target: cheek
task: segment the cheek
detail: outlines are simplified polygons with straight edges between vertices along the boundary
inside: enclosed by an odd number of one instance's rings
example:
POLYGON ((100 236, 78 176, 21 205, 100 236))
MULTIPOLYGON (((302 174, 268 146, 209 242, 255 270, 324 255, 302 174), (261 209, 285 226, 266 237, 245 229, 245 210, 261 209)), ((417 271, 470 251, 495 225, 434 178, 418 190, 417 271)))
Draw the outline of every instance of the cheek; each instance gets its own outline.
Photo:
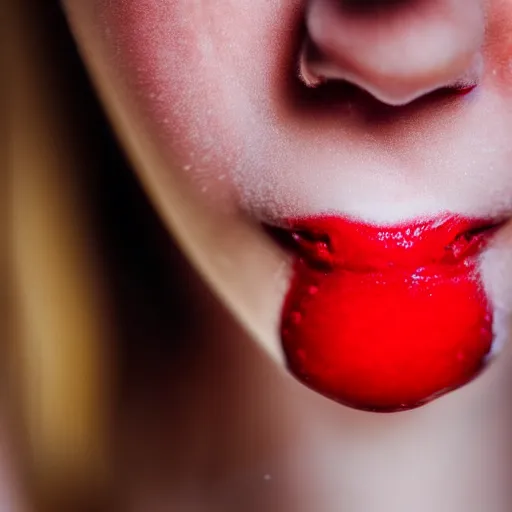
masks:
MULTIPOLYGON (((157 177, 164 180, 169 174, 192 183, 191 191, 200 193, 201 200, 232 211, 242 208, 260 219, 337 208, 378 218, 390 202, 418 206, 422 210, 461 209, 472 214, 479 204, 486 209, 490 201, 501 202, 508 183, 510 120, 507 107, 512 99, 512 0, 490 0, 489 26, 486 44, 487 75, 482 94, 463 115, 441 103, 425 107, 412 106, 402 118, 390 116, 389 122, 362 123, 351 103, 341 113, 328 102, 323 106, 306 100, 293 89, 293 69, 305 1, 190 0, 93 0, 89 2, 67 1, 92 19, 87 30, 97 46, 132 125, 143 132, 166 163, 166 170, 157 177), (369 213, 360 209, 362 205, 372 205, 369 213), (499 155, 489 164, 489 154, 499 155)), ((396 215, 413 215, 408 207, 396 215)))
POLYGON ((485 49, 485 54, 487 66, 487 75, 493 85, 501 95, 508 97, 512 97, 512 0, 494 0, 491 4, 489 14, 487 35, 485 49))
POLYGON ((269 81, 275 81, 276 75, 283 72, 283 60, 289 57, 288 49, 294 39, 288 28, 297 26, 298 2, 254 2, 247 0, 236 2, 208 2, 133 0, 113 4, 105 0, 97 0, 96 5, 97 23, 102 40, 102 53, 106 55, 123 95, 124 107, 135 113, 138 124, 144 127, 164 158, 173 165, 174 169, 194 182, 196 189, 223 201, 235 193, 232 185, 247 169, 247 154, 261 154, 260 141, 266 137, 266 124, 257 122, 269 91, 269 81))

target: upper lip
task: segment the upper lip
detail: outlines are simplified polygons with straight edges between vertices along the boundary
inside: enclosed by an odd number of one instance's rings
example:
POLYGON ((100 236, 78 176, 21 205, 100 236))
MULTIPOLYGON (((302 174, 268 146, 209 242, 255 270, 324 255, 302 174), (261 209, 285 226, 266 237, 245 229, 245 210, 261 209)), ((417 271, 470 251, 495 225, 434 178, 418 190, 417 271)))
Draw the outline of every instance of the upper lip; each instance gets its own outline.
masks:
POLYGON ((286 220, 287 229, 272 229, 286 245, 311 263, 362 271, 383 270, 394 268, 415 268, 438 264, 456 264, 479 253, 487 244, 491 236, 506 221, 488 218, 469 218, 452 214, 445 214, 434 218, 418 220, 395 225, 377 226, 363 223, 342 217, 324 216, 286 220))

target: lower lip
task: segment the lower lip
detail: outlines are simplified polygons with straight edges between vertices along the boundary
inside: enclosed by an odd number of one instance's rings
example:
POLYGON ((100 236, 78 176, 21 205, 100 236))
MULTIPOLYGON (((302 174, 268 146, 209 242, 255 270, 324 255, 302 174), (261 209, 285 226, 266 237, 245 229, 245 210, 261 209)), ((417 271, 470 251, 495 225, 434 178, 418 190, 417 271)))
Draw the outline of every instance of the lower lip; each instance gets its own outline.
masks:
POLYGON ((472 380, 483 367, 493 342, 491 305, 482 285, 478 262, 480 254, 498 227, 487 219, 473 219, 452 215, 446 215, 401 225, 376 226, 338 217, 318 217, 286 221, 286 229, 270 229, 295 254, 294 275, 282 312, 281 333, 283 347, 290 370, 302 382, 322 394, 344 404, 360 409, 376 411, 396 411, 418 407, 472 380))

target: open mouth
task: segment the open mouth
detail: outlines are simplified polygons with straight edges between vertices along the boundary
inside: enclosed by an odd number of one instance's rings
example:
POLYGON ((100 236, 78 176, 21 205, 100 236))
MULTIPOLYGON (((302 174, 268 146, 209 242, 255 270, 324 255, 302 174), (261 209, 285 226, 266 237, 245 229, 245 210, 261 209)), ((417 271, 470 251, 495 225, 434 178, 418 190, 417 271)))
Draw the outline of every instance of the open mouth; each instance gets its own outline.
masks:
POLYGON ((375 226, 340 217, 328 216, 286 220, 284 228, 269 228, 282 245, 295 255, 294 274, 282 311, 281 338, 289 369, 297 378, 321 394, 355 408, 376 411, 394 411, 414 408, 466 383, 475 377, 483 367, 493 344, 492 308, 481 281, 479 265, 480 255, 493 235, 503 223, 487 219, 474 219, 452 214, 391 226, 375 226))

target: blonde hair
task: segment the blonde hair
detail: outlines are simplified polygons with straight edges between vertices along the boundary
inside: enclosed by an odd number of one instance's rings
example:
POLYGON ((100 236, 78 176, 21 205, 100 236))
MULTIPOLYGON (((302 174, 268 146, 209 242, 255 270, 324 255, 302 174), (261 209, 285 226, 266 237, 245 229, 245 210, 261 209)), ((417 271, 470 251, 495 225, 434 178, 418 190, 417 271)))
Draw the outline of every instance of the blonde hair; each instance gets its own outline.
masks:
POLYGON ((8 41, 7 76, 11 78, 9 94, 10 124, 8 177, 9 183, 9 237, 12 272, 9 312, 15 321, 8 333, 9 341, 4 347, 6 355, 11 425, 20 426, 22 460, 27 487, 34 496, 33 506, 38 510, 64 510, 60 500, 68 501, 71 510, 71 496, 79 493, 81 497, 103 486, 107 475, 105 451, 106 439, 106 415, 109 390, 107 375, 109 325, 104 312, 105 291, 102 287, 102 270, 93 240, 91 218, 81 178, 93 162, 87 151, 86 136, 75 111, 69 112, 73 93, 63 65, 66 53, 54 31, 58 7, 50 2, 11 0, 7 8, 8 41))
MULTIPOLYGON (((73 46, 68 37, 61 38, 54 28, 65 25, 56 1, 10 0, 11 76, 16 89, 11 104, 13 115, 12 157, 9 173, 12 179, 11 218, 17 326, 10 355, 13 393, 26 451, 25 463, 37 504, 44 502, 45 510, 65 512, 61 497, 90 495, 92 490, 108 487, 109 473, 107 437, 114 366, 109 349, 118 327, 109 313, 109 288, 105 269, 97 235, 98 223, 91 208, 85 182, 91 166, 101 166, 100 157, 88 148, 89 137, 76 102, 81 100, 80 83, 85 78, 71 76, 66 57, 73 46), (50 23, 55 15, 59 21, 50 23)), ((112 101, 104 86, 103 100, 118 134, 157 210, 195 268, 246 330, 274 360, 281 362, 282 357, 274 329, 281 299, 280 291, 287 278, 282 252, 269 241, 259 227, 242 219, 226 217, 201 205, 177 175, 166 174, 170 187, 160 187, 154 170, 166 166, 155 152, 146 151, 146 144, 121 114, 122 109, 112 101), (237 260, 237 277, 233 278, 232 258, 237 260), (216 257, 209 257, 212 247, 216 257)), ((152 258, 150 243, 137 239, 136 243, 152 258)), ((75 512, 77 507, 71 502, 66 507, 75 512)))

